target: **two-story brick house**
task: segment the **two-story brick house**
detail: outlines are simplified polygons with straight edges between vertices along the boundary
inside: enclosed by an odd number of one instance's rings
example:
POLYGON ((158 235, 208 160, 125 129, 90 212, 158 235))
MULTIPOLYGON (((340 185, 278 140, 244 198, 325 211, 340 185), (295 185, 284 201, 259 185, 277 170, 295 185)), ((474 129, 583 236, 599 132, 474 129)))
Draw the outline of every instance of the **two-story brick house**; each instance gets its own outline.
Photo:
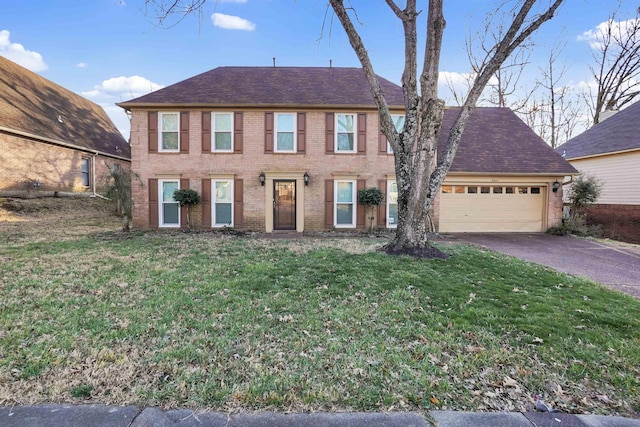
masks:
MULTIPOLYGON (((202 194, 202 206, 194 212, 192 223, 203 228, 230 227, 271 232, 279 230, 312 231, 332 229, 361 229, 367 226, 365 207, 357 204, 357 190, 368 187, 380 187, 387 197, 375 214, 377 226, 393 228, 397 221, 396 188, 393 155, 379 127, 378 113, 362 70, 358 68, 248 67, 220 67, 146 95, 118 105, 131 112, 132 167, 145 184, 134 189, 134 226, 144 228, 185 226, 186 216, 171 197, 176 188, 193 188, 202 194)), ((435 222, 440 231, 542 231, 560 220, 562 205, 561 192, 553 189, 553 184, 576 171, 507 108, 479 108, 472 114, 458 153, 433 212, 435 222)), ((403 123, 404 104, 402 88, 382 78, 378 78, 398 127, 403 123)), ((443 142, 458 110, 452 107, 446 111, 442 134, 443 142)))

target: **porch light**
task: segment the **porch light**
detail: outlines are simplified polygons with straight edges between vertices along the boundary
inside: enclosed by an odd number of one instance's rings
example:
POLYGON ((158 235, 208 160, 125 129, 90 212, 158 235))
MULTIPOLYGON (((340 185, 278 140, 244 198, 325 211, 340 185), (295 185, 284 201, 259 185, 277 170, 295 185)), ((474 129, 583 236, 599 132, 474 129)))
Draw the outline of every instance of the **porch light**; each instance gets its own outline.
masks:
POLYGON ((552 190, 554 193, 557 192, 561 185, 557 180, 553 183, 552 188, 552 190))
POLYGON ((265 172, 261 172, 259 176, 259 179, 261 186, 264 186, 265 184, 266 177, 264 173, 265 172))
POLYGON ((308 185, 310 181, 310 177, 308 173, 306 171, 303 176, 303 178, 305 186, 309 186, 308 185))

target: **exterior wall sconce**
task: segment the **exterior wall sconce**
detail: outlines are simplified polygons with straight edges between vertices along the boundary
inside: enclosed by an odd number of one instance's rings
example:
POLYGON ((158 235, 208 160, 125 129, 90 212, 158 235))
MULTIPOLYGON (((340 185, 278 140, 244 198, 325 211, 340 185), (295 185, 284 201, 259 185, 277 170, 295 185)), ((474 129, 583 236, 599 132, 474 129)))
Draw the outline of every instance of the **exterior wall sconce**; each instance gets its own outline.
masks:
POLYGON ((557 180, 552 184, 552 190, 555 194, 557 192, 561 185, 557 180))
POLYGON ((308 185, 310 181, 310 177, 308 173, 306 171, 303 176, 304 184, 305 186, 309 186, 308 185))
POLYGON ((266 176, 265 176, 264 172, 261 172, 259 176, 260 185, 263 186, 265 185, 266 176))

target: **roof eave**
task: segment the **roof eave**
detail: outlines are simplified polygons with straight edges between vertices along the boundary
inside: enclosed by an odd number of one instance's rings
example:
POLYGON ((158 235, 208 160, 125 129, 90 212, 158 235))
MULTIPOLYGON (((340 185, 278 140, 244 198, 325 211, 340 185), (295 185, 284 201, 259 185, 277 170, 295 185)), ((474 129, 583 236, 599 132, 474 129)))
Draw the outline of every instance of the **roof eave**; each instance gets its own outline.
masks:
POLYGON ((631 152, 640 151, 640 147, 635 147, 637 148, 633 148, 624 150, 609 152, 597 153, 586 155, 574 157, 565 157, 565 160, 569 161, 572 160, 579 160, 597 157, 601 157, 613 155, 623 154, 631 152))
POLYGON ((577 171, 574 172, 564 171, 534 172, 496 172, 454 171, 449 171, 447 175, 453 175, 476 176, 484 176, 488 175, 495 176, 558 176, 576 176, 581 174, 577 171))
POLYGON ((131 159, 126 157, 94 149, 73 144, 58 140, 53 139, 22 131, 4 127, 5 126, 0 126, 0 132, 4 132, 51 144, 93 154, 98 154, 103 156, 126 161, 131 162, 131 159))
MULTIPOLYGON (((278 109, 334 110, 338 109, 343 110, 378 110, 377 106, 373 104, 288 104, 268 103, 242 104, 236 103, 222 104, 200 103, 142 103, 122 102, 115 104, 128 111, 132 109, 182 109, 186 108, 195 109, 204 109, 208 108, 225 109, 238 109, 253 110, 278 109)), ((392 104, 387 106, 391 110, 404 110, 405 105, 394 105, 392 104)))

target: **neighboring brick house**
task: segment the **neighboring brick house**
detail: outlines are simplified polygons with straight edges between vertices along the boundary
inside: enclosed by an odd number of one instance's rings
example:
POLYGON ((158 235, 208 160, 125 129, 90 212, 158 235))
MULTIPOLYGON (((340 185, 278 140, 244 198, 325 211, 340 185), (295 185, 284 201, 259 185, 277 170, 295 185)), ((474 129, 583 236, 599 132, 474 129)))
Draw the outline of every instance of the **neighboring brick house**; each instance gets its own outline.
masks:
MULTIPOLYGON (((357 189, 378 186, 386 194, 385 203, 375 213, 377 227, 394 227, 397 222, 396 187, 393 156, 379 127, 378 113, 362 70, 357 68, 247 67, 220 67, 119 105, 132 113, 132 167, 145 184, 134 189, 134 227, 184 227, 186 218, 171 197, 176 188, 193 188, 202 194, 202 206, 194 212, 192 223, 202 228, 231 227, 271 232, 280 230, 313 231, 335 229, 363 229, 367 227, 366 208, 357 204, 357 189)), ((457 155, 434 208, 433 216, 439 231, 542 231, 561 220, 562 202, 561 191, 552 192, 553 183, 577 172, 507 108, 479 108, 472 114, 457 155)), ((404 102, 402 88, 382 78, 378 78, 398 127, 403 123, 404 102)), ((446 111, 442 135, 444 141, 458 110, 452 107, 446 111)))
POLYGON ((100 106, 0 56, 0 191, 7 192, 39 190, 77 192, 94 191, 100 177, 107 174, 106 164, 128 168, 130 164, 130 146, 100 106))
POLYGON ((603 185, 601 194, 593 207, 588 210, 587 218, 590 223, 603 225, 609 236, 640 243, 640 102, 636 102, 623 110, 609 117, 557 148, 557 151, 579 171, 596 177, 603 185))

